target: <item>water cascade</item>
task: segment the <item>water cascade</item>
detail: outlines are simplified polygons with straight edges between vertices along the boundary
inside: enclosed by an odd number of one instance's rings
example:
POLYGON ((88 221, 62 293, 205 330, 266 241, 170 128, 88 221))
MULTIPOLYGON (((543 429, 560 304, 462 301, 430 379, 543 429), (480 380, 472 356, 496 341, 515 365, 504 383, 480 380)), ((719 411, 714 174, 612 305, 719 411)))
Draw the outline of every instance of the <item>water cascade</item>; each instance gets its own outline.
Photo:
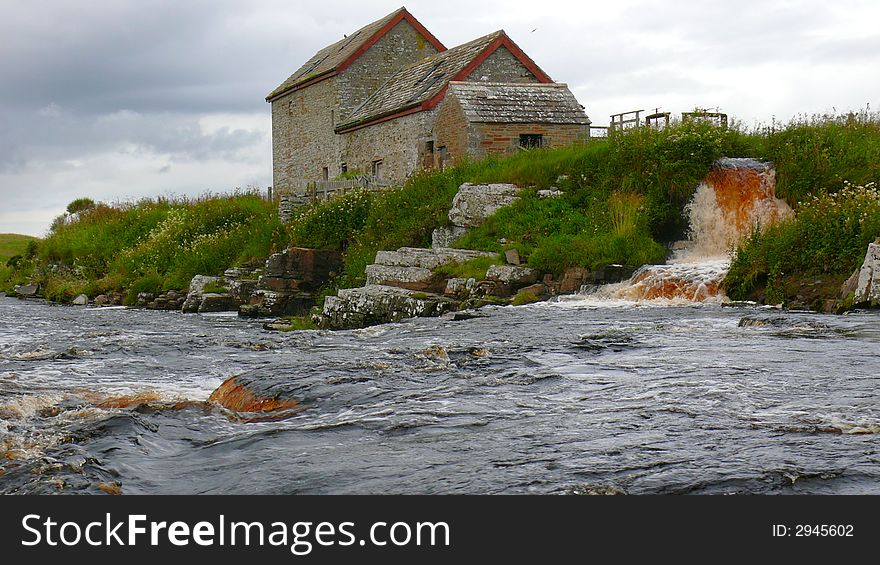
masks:
POLYGON ((756 228, 763 229, 779 220, 793 215, 791 208, 782 200, 775 197, 775 170, 771 163, 742 158, 723 158, 716 162, 686 208, 690 225, 690 239, 679 244, 669 263, 664 265, 646 265, 640 268, 629 281, 603 291, 607 297, 630 300, 646 300, 661 299, 697 302, 722 302, 725 298, 721 285, 729 267, 731 251, 756 228))

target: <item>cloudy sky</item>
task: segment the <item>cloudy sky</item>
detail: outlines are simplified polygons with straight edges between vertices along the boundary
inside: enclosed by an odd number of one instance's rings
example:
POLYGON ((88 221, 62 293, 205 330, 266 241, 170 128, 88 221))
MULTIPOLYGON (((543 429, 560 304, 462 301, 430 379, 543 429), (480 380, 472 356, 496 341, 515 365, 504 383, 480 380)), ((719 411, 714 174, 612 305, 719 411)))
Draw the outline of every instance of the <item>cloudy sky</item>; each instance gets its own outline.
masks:
MULTIPOLYGON (((401 6, 401 1, 203 0, 1 0, 0 13, 0 231, 42 235, 70 201, 83 195, 106 202, 161 195, 193 195, 271 185, 270 112, 264 96, 322 47, 401 6)), ((787 119, 800 114, 880 108, 880 3, 876 0, 712 0, 518 1, 412 0, 405 6, 448 47, 502 28, 555 80, 568 83, 596 125, 606 125, 611 112, 656 108, 677 113, 698 107, 719 108, 747 125, 787 119)))

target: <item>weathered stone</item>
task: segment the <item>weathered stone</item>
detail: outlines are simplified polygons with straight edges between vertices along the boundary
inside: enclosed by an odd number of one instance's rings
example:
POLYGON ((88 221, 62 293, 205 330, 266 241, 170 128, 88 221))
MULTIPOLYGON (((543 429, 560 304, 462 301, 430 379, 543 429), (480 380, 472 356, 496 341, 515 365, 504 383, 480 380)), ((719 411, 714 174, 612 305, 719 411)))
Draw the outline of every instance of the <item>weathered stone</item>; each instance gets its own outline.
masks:
POLYGON ((227 283, 226 279, 219 277, 200 275, 195 275, 191 281, 186 299, 183 304, 182 309, 184 312, 193 313, 199 311, 202 301, 205 287, 210 284, 225 287, 227 283))
POLYGON ((299 316, 306 315, 315 304, 314 296, 310 293, 296 293, 276 292, 268 290, 258 289, 250 296, 248 303, 240 306, 238 310, 240 317, 258 317, 299 316))
POLYGON ((79 306, 88 305, 89 299, 87 295, 83 294, 79 294, 72 300, 72 304, 79 306))
POLYGON ((457 240, 467 233, 468 229, 458 226, 443 226, 432 231, 432 248, 449 248, 457 240))
POLYGON ((494 257, 496 253, 461 249, 446 248, 430 249, 404 247, 394 251, 379 251, 376 256, 375 264, 405 267, 418 267, 432 270, 442 265, 453 263, 463 263, 481 257, 494 257))
POLYGON ((142 292, 137 294, 136 299, 135 305, 138 307, 146 307, 149 303, 153 301, 154 297, 153 293, 142 292))
POLYGON ((311 249, 292 247, 271 256, 266 261, 264 277, 272 277, 296 279, 299 283, 299 288, 305 290, 314 290, 327 282, 331 273, 340 271, 342 267, 342 253, 334 250, 311 249))
POLYGON ((858 283, 855 290, 854 299, 855 304, 860 305, 869 304, 873 306, 880 306, 880 243, 872 243, 868 245, 865 259, 859 273, 858 283))
POLYGON ((366 266, 366 285, 387 285, 417 291, 427 291, 443 285, 443 280, 433 274, 430 269, 419 267, 392 266, 376 264, 366 266))
POLYGON ((256 287, 260 290, 266 290, 276 292, 284 292, 295 293, 300 291, 300 281, 295 279, 263 276, 258 280, 256 287))
POLYGON ((519 253, 517 249, 510 249, 505 251, 505 259, 508 264, 513 265, 521 265, 521 259, 519 253))
POLYGON ((433 294, 419 293, 400 288, 380 285, 369 285, 364 287, 348 289, 341 289, 336 297, 330 296, 326 298, 322 313, 315 321, 322 327, 334 329, 355 328, 384 323, 395 322, 408 318, 439 315, 452 309, 455 304, 447 298, 433 294))
POLYGON ((454 225, 468 228, 477 227, 500 208, 511 204, 517 200, 520 189, 516 185, 501 183, 497 184, 475 185, 468 183, 463 183, 453 200, 452 207, 447 215, 454 225))
POLYGON ((579 292, 583 286, 592 282, 592 273, 588 269, 581 267, 569 267, 564 273, 562 278, 557 284, 555 289, 558 294, 570 294, 579 292))
POLYGON ((446 287, 443 294, 454 295, 464 294, 471 291, 475 286, 477 281, 473 278, 451 278, 447 280, 446 287))
POLYGON ((20 297, 32 297, 36 296, 40 288, 39 284, 33 283, 29 283, 31 284, 17 285, 14 286, 14 292, 20 297))
POLYGON ((533 284, 537 281, 539 275, 539 271, 527 267, 508 265, 491 265, 487 271, 486 276, 486 280, 496 280, 512 287, 520 287, 533 284))
POLYGON ((96 296, 94 300, 95 307, 96 306, 104 306, 108 304, 110 300, 108 296, 104 294, 99 294, 101 295, 96 296))
POLYGON ((198 308, 199 313, 238 311, 239 306, 238 301, 234 299, 231 295, 223 293, 204 293, 198 308))
POLYGON ((542 283, 536 283, 519 289, 518 294, 526 294, 531 295, 540 300, 545 300, 551 297, 551 293, 547 286, 542 283))

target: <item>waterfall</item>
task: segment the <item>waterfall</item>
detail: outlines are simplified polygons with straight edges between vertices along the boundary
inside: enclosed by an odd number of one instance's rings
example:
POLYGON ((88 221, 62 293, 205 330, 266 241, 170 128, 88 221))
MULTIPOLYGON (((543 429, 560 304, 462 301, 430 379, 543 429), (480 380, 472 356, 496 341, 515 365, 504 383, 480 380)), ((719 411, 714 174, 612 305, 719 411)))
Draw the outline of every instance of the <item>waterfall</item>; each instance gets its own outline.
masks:
POLYGON ((775 170, 771 163, 746 158, 724 158, 716 162, 686 207, 690 228, 688 240, 679 244, 668 265, 644 265, 626 282, 600 290, 603 297, 638 301, 661 299, 692 302, 721 302, 726 300, 721 284, 729 268, 731 252, 755 229, 764 229, 775 222, 793 215, 791 208, 782 200, 775 197, 775 170))

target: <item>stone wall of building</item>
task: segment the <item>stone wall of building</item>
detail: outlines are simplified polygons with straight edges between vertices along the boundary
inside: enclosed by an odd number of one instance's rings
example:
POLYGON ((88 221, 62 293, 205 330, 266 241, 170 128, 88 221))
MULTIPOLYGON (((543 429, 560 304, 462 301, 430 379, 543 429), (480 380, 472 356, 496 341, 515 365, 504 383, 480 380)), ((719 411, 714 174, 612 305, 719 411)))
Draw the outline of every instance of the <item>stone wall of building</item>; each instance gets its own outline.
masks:
POLYGON ((469 154, 468 137, 468 124, 457 98, 453 96, 446 96, 437 109, 437 117, 434 128, 435 144, 435 153, 439 159, 435 166, 440 167, 439 157, 445 147, 446 161, 443 165, 453 165, 469 154))
MULTIPOLYGON (((401 68, 437 52, 436 48, 429 42, 406 20, 402 20, 374 44, 351 65, 338 75, 290 93, 272 102, 273 142, 273 185, 278 193, 301 191, 307 182, 323 180, 326 171, 327 178, 333 179, 343 171, 341 167, 344 162, 349 170, 363 169, 361 161, 356 164, 348 163, 342 154, 341 148, 343 141, 334 128, 395 72, 401 68)), ((366 160, 367 172, 373 160, 366 160)))
POLYGON ((337 105, 337 77, 331 77, 305 88, 291 92, 272 102, 273 146, 273 185, 277 193, 295 192, 301 189, 305 181, 322 180, 324 167, 328 167, 328 175, 331 179, 338 174, 339 168, 338 136, 334 132, 334 116, 337 105))
POLYGON ((380 179, 393 184, 401 183, 414 172, 420 169, 425 159, 425 149, 427 142, 433 140, 432 131, 437 109, 433 109, 393 119, 341 135, 342 139, 342 158, 346 162, 349 171, 360 171, 371 174, 374 162, 381 161, 380 179))
POLYGON ((548 148, 563 146, 586 140, 589 135, 589 126, 585 125, 559 124, 520 124, 474 123, 468 127, 468 145, 471 156, 478 159, 490 155, 502 155, 517 151, 520 145, 520 135, 542 135, 542 147, 548 148))
POLYGON ((502 46, 497 49, 466 78, 466 82, 475 82, 530 83, 541 82, 506 48, 502 46))
POLYGON ((437 53, 437 49, 429 42, 406 20, 402 20, 375 43, 350 66, 338 76, 339 94, 339 105, 337 109, 336 124, 340 123, 342 118, 346 118, 397 71, 424 58, 437 53))

